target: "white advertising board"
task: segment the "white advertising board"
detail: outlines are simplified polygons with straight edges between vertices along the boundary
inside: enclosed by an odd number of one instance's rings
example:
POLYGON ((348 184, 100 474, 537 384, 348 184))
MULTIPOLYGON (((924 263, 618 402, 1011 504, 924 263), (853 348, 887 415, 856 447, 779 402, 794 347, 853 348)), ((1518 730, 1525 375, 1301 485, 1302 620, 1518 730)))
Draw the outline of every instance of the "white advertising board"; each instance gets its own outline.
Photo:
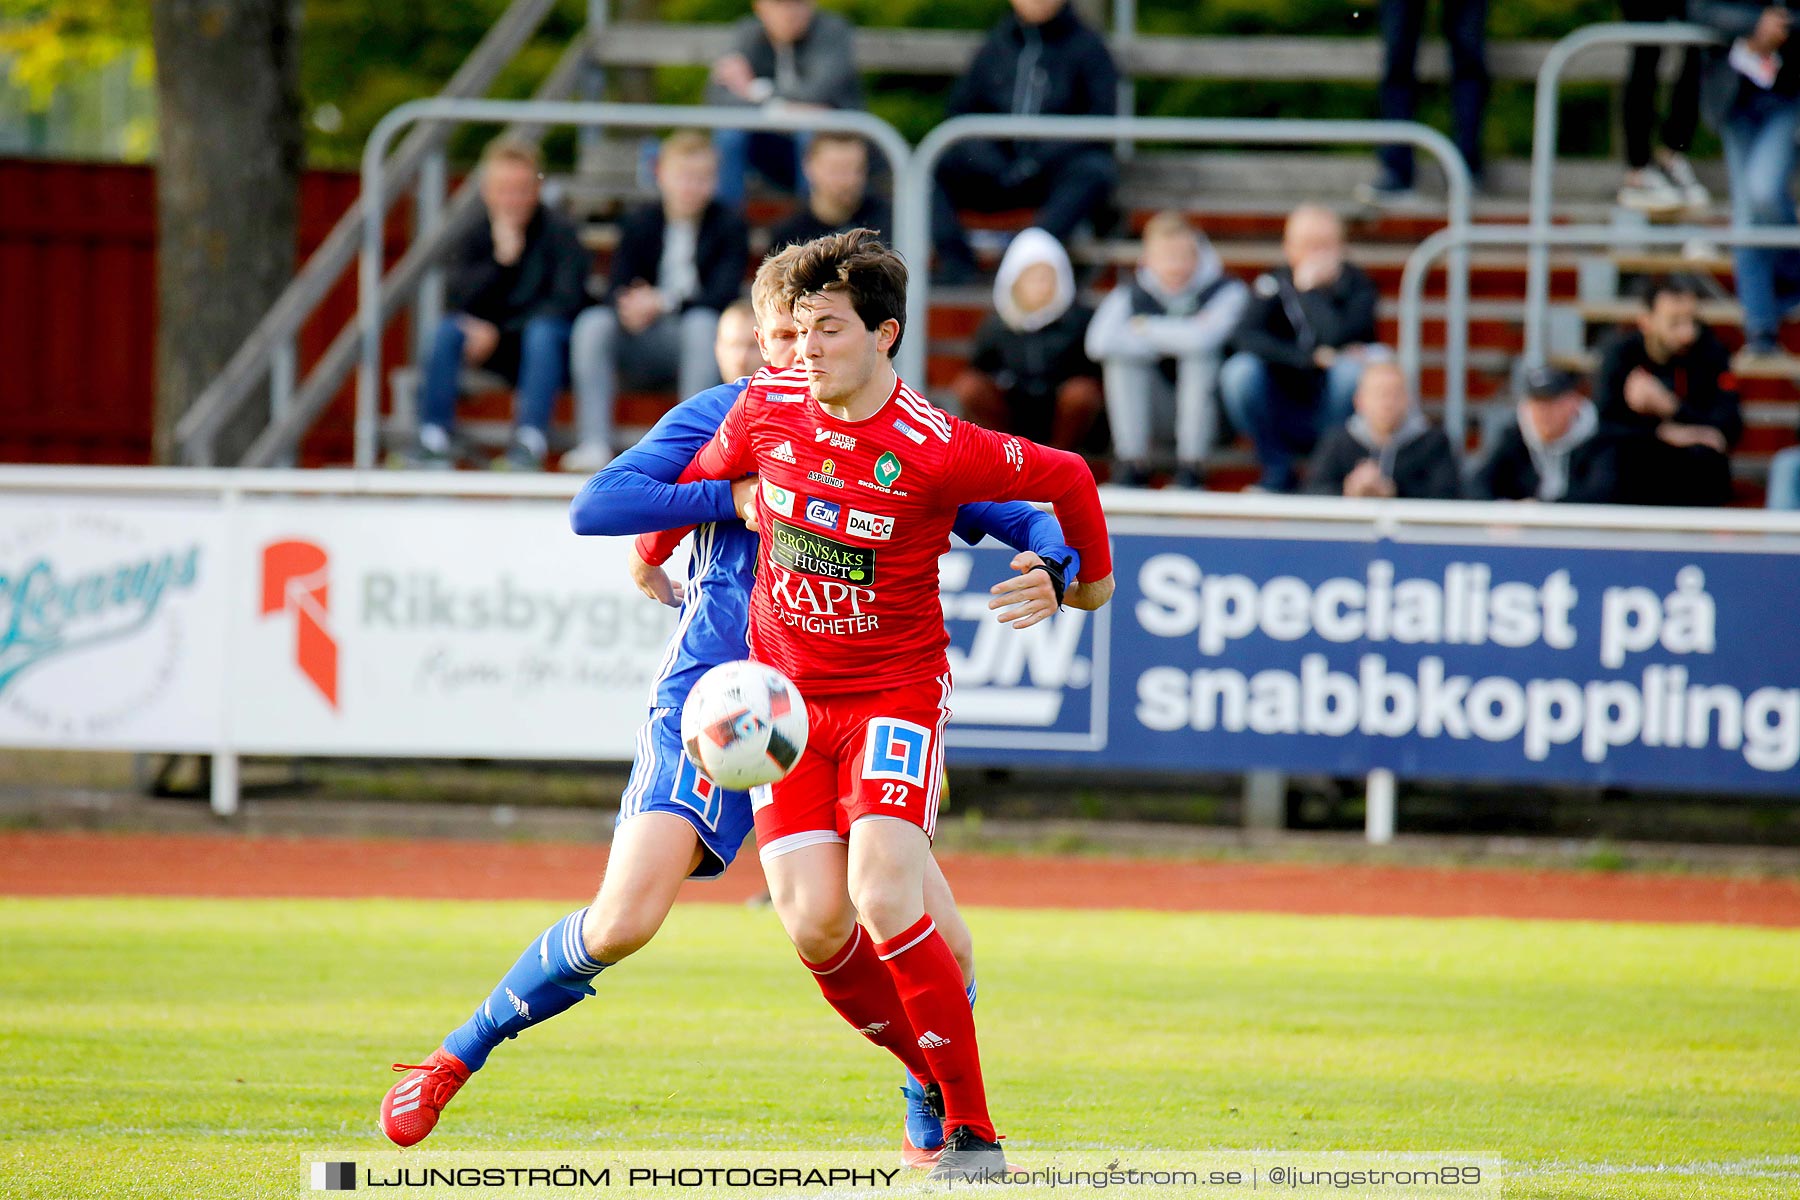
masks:
POLYGON ((0 745, 108 749, 205 750, 218 744, 223 723, 223 629, 227 571, 222 509, 216 498, 85 497, 0 494, 0 745))
POLYGON ((532 499, 475 502, 445 498, 248 497, 237 515, 232 548, 241 567, 230 604, 229 739, 240 752, 498 757, 630 758, 665 643, 676 613, 639 595, 626 574, 628 539, 579 538, 569 530, 564 502, 532 499))

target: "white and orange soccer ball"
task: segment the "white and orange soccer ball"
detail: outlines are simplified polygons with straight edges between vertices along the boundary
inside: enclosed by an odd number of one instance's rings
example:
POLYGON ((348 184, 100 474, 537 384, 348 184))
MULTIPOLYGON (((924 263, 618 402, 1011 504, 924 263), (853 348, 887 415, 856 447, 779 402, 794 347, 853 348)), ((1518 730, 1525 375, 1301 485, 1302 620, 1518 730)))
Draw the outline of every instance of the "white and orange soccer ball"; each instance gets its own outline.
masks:
POLYGON ((682 710, 681 737, 687 756, 703 774, 719 785, 736 791, 771 783, 784 777, 803 755, 809 733, 806 707, 796 687, 781 672, 763 664, 741 659, 712 667, 693 685, 682 710))

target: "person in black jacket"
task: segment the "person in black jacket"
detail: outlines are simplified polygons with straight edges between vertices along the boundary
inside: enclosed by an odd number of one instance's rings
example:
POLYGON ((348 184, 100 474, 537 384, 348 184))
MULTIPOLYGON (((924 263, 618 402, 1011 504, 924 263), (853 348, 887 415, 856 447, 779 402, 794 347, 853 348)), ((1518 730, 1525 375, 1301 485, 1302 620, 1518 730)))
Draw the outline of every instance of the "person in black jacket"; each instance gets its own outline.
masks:
POLYGON ((420 427, 412 458, 418 465, 441 468, 455 465, 452 429, 461 372, 465 365, 493 371, 516 383, 515 427, 508 450, 493 465, 526 469, 541 469, 547 449, 547 429, 554 399, 566 384, 570 323, 584 303, 589 257, 569 222, 540 203, 539 157, 535 148, 524 142, 500 139, 485 149, 480 167, 483 216, 455 245, 447 271, 446 294, 448 313, 439 324, 426 367, 420 406, 420 427))
POLYGON ((632 388, 675 389, 685 398, 720 382, 713 348, 720 313, 739 297, 748 259, 748 233, 743 218, 714 198, 718 160, 711 140, 701 132, 681 131, 664 140, 656 169, 660 200, 628 214, 623 221, 603 304, 584 311, 575 323, 571 351, 581 443, 562 458, 562 469, 592 473, 610 461, 614 404, 621 376, 632 388))
POLYGON ((873 229, 885 242, 889 237, 892 224, 891 208, 883 198, 868 191, 869 158, 867 144, 855 134, 822 132, 813 136, 807 147, 804 168, 809 187, 804 207, 771 230, 770 251, 858 228, 873 229))
POLYGON ((1103 405, 1098 369, 1082 348, 1093 311, 1077 302, 1072 267, 1063 245, 1041 229, 1027 229, 1014 239, 1002 261, 994 288, 995 309, 977 329, 970 365, 954 380, 953 389, 966 419, 985 427, 1022 436, 1066 450, 1079 450, 1103 405))
POLYGON ((1617 496, 1617 468, 1613 442, 1600 434, 1598 411, 1582 392, 1580 380, 1569 372, 1549 366, 1531 367, 1524 378, 1524 394, 1516 408, 1516 420, 1503 428, 1470 479, 1467 492, 1471 499, 1612 504, 1617 496))
MULTIPOLYGON (((819 10, 813 0, 754 0, 753 15, 739 20, 733 30, 732 49, 715 61, 704 99, 710 105, 828 109, 862 109, 864 99, 854 56, 854 26, 840 14, 819 10)), ((713 135, 720 157, 719 200, 736 209, 744 203, 747 170, 753 169, 773 186, 788 192, 801 184, 798 159, 806 140, 804 135, 722 128, 713 135)))
POLYGON ((1458 499, 1461 488, 1456 455, 1442 430, 1428 423, 1410 396, 1404 374, 1390 354, 1372 354, 1360 378, 1354 401, 1355 410, 1346 425, 1325 433, 1309 465, 1306 491, 1315 494, 1365 498, 1458 499))
MULTIPOLYGON (((988 212, 1030 206, 1037 208, 1033 223, 1065 243, 1075 228, 1109 200, 1118 178, 1118 164, 1109 144, 1032 140, 998 142, 976 139, 955 143, 939 162, 934 200, 933 235, 943 282, 966 282, 975 275, 974 257, 956 213, 959 206, 988 212)), ((1103 39, 1079 19, 1068 0, 1012 0, 1013 11, 992 29, 952 91, 947 114, 1116 115, 1118 73, 1103 39)))
POLYGON ((1305 204, 1289 215, 1282 242, 1286 266, 1258 277, 1233 338, 1237 350, 1220 371, 1221 399, 1235 427, 1252 439, 1263 471, 1261 488, 1287 493, 1296 489, 1295 458, 1311 451, 1323 433, 1347 420, 1363 365, 1362 347, 1375 341, 1378 293, 1369 276, 1345 259, 1343 228, 1334 212, 1318 206, 1305 204))
POLYGON ((1636 329, 1621 333, 1604 350, 1597 377, 1596 396, 1603 433, 1615 442, 1619 459, 1620 503, 1719 506, 1732 502, 1729 451, 1742 434, 1742 421, 1728 354, 1715 336, 1697 319, 1698 285, 1688 278, 1656 277, 1643 290, 1645 309, 1639 316, 1636 329))

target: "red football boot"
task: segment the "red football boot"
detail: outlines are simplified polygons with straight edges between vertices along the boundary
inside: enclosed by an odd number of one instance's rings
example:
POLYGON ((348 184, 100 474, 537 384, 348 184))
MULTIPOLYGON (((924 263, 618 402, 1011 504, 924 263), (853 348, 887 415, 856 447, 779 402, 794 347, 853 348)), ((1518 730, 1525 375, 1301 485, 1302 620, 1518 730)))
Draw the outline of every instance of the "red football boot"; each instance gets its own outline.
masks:
POLYGON ((394 1064, 393 1070, 409 1072, 388 1091, 381 1104, 380 1125, 382 1132, 399 1147, 410 1147, 421 1141, 431 1133, 437 1123, 440 1113, 470 1076, 471 1072, 459 1059, 440 1047, 432 1052, 424 1064, 394 1064))

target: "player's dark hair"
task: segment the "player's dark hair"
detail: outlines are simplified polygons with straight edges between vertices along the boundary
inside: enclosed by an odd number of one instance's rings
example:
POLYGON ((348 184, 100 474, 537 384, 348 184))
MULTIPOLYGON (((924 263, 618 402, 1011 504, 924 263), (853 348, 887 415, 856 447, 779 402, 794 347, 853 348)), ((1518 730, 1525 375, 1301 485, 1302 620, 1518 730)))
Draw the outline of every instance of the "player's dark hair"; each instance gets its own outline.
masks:
POLYGON ((789 307, 796 307, 800 297, 831 291, 844 293, 867 329, 873 332, 889 319, 897 321, 900 329, 887 352, 891 359, 897 350, 905 329, 908 270, 902 257, 884 245, 873 230, 860 228, 806 242, 787 271, 783 295, 789 307))
POLYGON ((1654 309, 1657 298, 1664 295, 1702 299, 1703 292, 1699 281, 1689 274, 1674 273, 1653 275, 1641 285, 1640 294, 1646 311, 1654 309))

